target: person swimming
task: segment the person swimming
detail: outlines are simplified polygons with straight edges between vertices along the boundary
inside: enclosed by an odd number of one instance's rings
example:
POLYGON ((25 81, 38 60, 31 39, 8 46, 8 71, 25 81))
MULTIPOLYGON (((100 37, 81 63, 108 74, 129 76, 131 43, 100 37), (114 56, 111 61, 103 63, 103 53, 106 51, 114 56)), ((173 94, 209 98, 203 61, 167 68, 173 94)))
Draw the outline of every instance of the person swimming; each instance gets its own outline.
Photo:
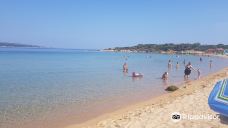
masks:
POLYGON ((188 78, 191 73, 192 68, 194 70, 196 70, 192 67, 191 62, 189 62, 186 66, 184 71, 185 75, 183 76, 188 78))
POLYGON ((167 80, 168 78, 168 72, 165 72, 162 76, 163 81, 164 80, 167 80))
POLYGON ((142 77, 144 76, 140 73, 133 72, 132 75, 132 77, 142 77))
POLYGON ((128 72, 128 66, 126 62, 125 62, 123 66, 123 72, 128 72))

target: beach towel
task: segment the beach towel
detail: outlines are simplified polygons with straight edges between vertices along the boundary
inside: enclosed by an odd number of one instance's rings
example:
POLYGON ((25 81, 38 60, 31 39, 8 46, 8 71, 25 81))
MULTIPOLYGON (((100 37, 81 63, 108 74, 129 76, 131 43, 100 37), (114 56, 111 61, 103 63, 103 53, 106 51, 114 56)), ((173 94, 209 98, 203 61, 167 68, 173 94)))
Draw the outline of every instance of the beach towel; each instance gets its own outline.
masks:
POLYGON ((217 82, 210 94, 208 99, 208 103, 211 109, 215 111, 216 112, 220 113, 220 114, 225 116, 228 117, 228 79, 224 79, 224 80, 217 82))

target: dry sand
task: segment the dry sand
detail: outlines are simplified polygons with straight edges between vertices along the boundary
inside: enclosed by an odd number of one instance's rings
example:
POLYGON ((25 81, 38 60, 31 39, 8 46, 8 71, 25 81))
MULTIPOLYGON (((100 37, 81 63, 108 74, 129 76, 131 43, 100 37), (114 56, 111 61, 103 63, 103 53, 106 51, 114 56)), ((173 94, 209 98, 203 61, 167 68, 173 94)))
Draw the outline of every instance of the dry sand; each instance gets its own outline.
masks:
POLYGON ((208 105, 208 97, 216 82, 225 78, 228 78, 228 67, 220 71, 201 78, 200 80, 197 80, 186 83, 178 90, 174 92, 166 94, 156 98, 154 98, 149 101, 144 102, 133 105, 114 112, 105 114, 94 119, 80 124, 75 124, 65 127, 68 128, 167 128, 187 127, 204 128, 223 128, 228 127, 228 119, 223 117, 215 118, 217 119, 193 120, 184 119, 177 122, 173 122, 171 116, 173 112, 178 112, 182 114, 197 115, 206 115, 210 114, 211 115, 216 116, 217 113, 211 110, 208 105))

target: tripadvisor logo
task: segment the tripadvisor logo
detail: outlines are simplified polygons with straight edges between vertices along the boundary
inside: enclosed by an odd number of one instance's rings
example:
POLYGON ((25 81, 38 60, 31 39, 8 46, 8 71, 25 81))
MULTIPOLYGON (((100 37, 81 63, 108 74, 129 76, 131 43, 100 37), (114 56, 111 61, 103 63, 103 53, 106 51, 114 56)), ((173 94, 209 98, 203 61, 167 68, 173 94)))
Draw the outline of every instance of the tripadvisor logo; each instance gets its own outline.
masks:
POLYGON ((171 115, 171 120, 174 122, 179 122, 181 120, 212 120, 220 118, 217 116, 219 115, 205 114, 197 114, 195 115, 182 113, 181 115, 179 112, 173 112, 171 115))
POLYGON ((179 112, 175 112, 171 114, 171 120, 174 122, 179 122, 181 119, 181 114, 179 112))

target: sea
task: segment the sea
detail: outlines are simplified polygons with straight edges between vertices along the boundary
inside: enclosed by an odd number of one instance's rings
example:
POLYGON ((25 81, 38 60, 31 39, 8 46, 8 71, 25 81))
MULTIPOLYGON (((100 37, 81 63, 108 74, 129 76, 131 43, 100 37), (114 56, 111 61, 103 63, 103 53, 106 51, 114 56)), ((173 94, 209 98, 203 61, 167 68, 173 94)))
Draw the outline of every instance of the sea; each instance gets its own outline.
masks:
POLYGON ((43 48, 0 48, 0 127, 3 128, 54 128, 63 127, 68 124, 81 123, 105 113, 117 110, 124 107, 168 93, 165 89, 170 85, 174 85, 181 86, 181 83, 197 79, 197 71, 193 70, 188 80, 184 79, 184 59, 186 64, 190 61, 195 70, 200 70, 202 77, 214 72, 218 71, 228 66, 228 60, 220 57, 185 55, 149 53, 133 53, 105 52, 96 50, 78 49, 65 49, 43 48), (138 72, 143 74, 143 78, 132 78, 132 72, 138 72), (169 77, 167 81, 162 80, 161 77, 164 72, 169 72, 169 77), (128 73, 123 72, 122 68, 125 61, 128 65, 129 69, 128 73), (172 63, 172 68, 168 68, 168 62, 170 59, 172 63), (179 67, 175 67, 178 61, 179 67), (211 59, 212 65, 209 64, 211 59), (201 56, 202 61, 199 60, 201 56))

